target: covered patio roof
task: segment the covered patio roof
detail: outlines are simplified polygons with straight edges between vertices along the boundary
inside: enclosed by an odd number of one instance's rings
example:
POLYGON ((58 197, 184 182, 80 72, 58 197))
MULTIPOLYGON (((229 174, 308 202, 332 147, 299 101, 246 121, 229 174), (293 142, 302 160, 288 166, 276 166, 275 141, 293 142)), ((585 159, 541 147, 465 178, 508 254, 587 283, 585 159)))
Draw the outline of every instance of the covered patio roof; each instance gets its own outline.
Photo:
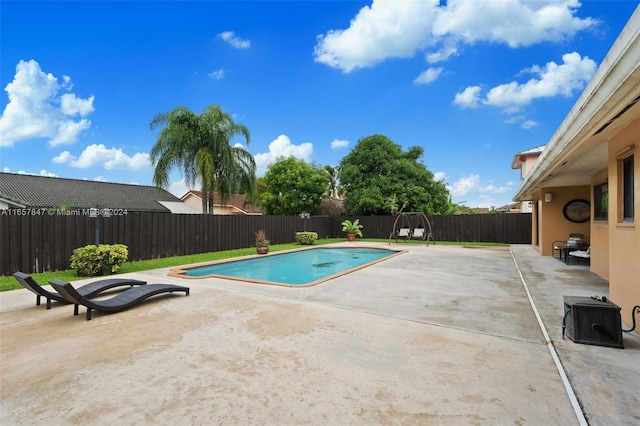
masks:
POLYGON ((640 37, 640 7, 638 7, 630 19, 578 100, 546 146, 535 166, 525 179, 513 198, 516 201, 533 200, 533 191, 545 187, 580 186, 590 185, 590 175, 606 168, 608 159, 608 140, 640 117, 640 37))

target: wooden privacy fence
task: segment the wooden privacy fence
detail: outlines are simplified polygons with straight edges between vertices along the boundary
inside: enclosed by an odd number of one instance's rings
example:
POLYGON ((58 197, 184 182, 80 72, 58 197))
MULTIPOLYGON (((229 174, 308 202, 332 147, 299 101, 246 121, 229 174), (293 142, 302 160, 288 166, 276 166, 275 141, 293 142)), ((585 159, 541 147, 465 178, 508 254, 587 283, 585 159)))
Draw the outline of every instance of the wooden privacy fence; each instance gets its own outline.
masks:
MULTIPOLYGON (((96 243, 96 233, 100 244, 124 244, 129 247, 129 261, 160 258, 251 247, 255 242, 255 231, 265 229, 272 244, 289 243, 295 241, 295 232, 306 230, 317 232, 320 238, 343 238, 341 222, 346 219, 353 220, 357 217, 336 217, 314 216, 306 220, 296 216, 235 216, 187 215, 163 213, 130 213, 126 215, 93 218, 87 215, 33 215, 21 216, 0 214, 0 275, 9 275, 18 270, 28 273, 70 269, 69 258, 75 248, 96 243)), ((435 241, 501 242, 506 243, 531 243, 531 214, 495 214, 488 215, 428 216, 435 241)), ((364 226, 363 233, 366 238, 389 238, 395 217, 391 216, 358 217, 364 226)))

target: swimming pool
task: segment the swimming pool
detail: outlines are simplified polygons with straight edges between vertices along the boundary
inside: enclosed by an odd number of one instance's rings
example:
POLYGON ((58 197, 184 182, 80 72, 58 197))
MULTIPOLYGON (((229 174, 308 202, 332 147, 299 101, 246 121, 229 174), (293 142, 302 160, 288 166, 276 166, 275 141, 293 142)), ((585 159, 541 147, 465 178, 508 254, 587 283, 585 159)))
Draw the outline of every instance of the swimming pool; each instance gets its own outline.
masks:
POLYGON ((365 267, 402 253, 404 251, 377 248, 357 247, 318 247, 270 254, 247 259, 231 260, 202 265, 194 265, 171 270, 170 275, 185 278, 208 278, 212 277, 288 286, 310 286, 365 267))

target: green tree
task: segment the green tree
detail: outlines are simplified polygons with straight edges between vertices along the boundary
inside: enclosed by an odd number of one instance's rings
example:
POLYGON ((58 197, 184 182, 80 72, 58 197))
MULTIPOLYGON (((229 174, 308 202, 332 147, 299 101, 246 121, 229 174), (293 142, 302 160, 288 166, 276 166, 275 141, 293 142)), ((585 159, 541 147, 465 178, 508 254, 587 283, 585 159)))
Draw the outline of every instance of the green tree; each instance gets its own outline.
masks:
POLYGON ((340 188, 338 183, 338 179, 339 167, 335 167, 327 165, 323 167, 327 174, 327 186, 325 196, 335 198, 339 198, 340 192, 340 188))
POLYGON ((423 148, 414 145, 404 152, 400 146, 384 136, 377 134, 360 139, 351 152, 341 160, 339 178, 340 182, 346 193, 345 207, 348 215, 387 215, 399 205, 406 205, 405 211, 415 211, 427 214, 445 214, 449 206, 449 193, 444 183, 435 180, 432 172, 428 170, 421 160, 424 152, 423 148))
POLYGON ((447 209, 445 212, 446 215, 460 215, 462 206, 449 200, 448 207, 447 205, 447 209))
POLYGON ((170 111, 156 115, 150 123, 151 130, 161 128, 156 142, 150 152, 151 162, 155 168, 153 181, 156 186, 167 187, 169 183, 169 172, 175 167, 181 168, 187 185, 193 187, 199 182, 203 196, 202 203, 204 213, 213 214, 213 192, 219 192, 223 206, 228 201, 231 195, 244 192, 253 193, 255 189, 255 161, 252 155, 242 147, 229 145, 231 140, 236 135, 243 136, 248 145, 250 141, 250 134, 247 127, 237 123, 217 105, 208 105, 200 115, 196 114, 185 107, 177 107, 170 111))
POLYGON ((275 215, 293 215, 312 211, 319 205, 327 187, 327 174, 324 169, 313 164, 308 164, 301 160, 291 157, 279 159, 268 167, 264 177, 265 190, 259 198, 259 203, 265 210, 266 214, 275 215))

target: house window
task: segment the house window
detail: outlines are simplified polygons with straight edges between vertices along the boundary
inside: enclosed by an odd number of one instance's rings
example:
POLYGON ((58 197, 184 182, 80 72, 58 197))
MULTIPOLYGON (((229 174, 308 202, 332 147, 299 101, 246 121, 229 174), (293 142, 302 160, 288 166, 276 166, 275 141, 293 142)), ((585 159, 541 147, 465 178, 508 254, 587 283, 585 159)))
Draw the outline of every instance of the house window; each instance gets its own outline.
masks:
POLYGON ((632 222, 634 219, 634 156, 632 155, 622 160, 622 218, 624 222, 632 222))
POLYGON ((608 189, 608 182, 605 182, 594 186, 594 192, 593 196, 594 204, 594 221, 606 221, 608 218, 608 204, 609 200, 608 189))

